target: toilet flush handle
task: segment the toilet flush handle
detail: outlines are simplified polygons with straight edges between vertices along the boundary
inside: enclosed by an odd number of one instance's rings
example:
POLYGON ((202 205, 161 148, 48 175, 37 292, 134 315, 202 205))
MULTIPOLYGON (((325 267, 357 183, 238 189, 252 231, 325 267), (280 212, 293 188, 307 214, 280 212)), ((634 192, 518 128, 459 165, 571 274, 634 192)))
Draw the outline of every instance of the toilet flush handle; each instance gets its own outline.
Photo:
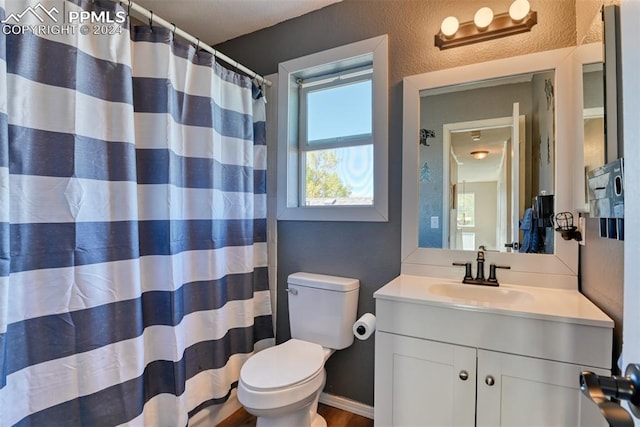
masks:
POLYGON ((286 288, 286 291, 295 296, 296 295, 298 294, 298 290, 296 289, 294 289, 286 288))

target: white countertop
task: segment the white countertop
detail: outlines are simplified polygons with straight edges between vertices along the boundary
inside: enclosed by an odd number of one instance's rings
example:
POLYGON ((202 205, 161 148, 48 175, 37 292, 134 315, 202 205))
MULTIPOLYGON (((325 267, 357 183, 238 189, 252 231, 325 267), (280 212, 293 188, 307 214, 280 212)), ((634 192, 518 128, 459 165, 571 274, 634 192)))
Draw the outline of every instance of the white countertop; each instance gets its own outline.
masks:
POLYGON ((388 300, 461 309, 506 315, 610 328, 614 326, 613 321, 582 294, 575 290, 570 290, 502 284, 498 287, 490 287, 479 285, 469 285, 450 279, 408 275, 402 274, 374 293, 374 298, 388 300))

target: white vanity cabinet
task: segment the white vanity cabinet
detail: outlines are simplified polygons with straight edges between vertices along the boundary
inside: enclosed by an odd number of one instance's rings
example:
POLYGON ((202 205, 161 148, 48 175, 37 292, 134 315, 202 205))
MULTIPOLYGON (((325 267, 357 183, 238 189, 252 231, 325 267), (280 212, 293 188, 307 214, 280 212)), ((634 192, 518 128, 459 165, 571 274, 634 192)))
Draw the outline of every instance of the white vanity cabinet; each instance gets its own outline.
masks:
POLYGON ((608 374, 611 363, 612 329, 614 323, 578 292, 524 288, 533 297, 525 302, 516 304, 455 299, 429 294, 430 278, 403 275, 376 292, 375 426, 601 426, 605 424, 596 407, 579 392, 579 375, 582 370, 590 370, 600 374, 608 374), (546 303, 546 310, 535 303, 546 303), (548 312, 555 309, 557 313, 553 315, 548 312), (564 305, 564 311, 556 309, 564 305))
POLYGON ((375 426, 475 426, 476 367, 476 349, 382 332, 376 332, 375 426))

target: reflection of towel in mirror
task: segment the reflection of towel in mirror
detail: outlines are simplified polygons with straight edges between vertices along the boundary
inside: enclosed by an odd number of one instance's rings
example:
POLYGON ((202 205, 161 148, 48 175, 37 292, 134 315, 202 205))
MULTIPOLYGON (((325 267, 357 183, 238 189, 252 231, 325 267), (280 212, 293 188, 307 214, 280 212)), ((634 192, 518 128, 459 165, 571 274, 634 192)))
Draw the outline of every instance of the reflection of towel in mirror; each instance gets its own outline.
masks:
POLYGON ((539 237, 537 228, 533 216, 533 209, 528 207, 525 211, 524 215, 520 222, 520 229, 524 231, 524 236, 522 245, 520 247, 519 252, 524 253, 537 253, 539 250, 539 237))

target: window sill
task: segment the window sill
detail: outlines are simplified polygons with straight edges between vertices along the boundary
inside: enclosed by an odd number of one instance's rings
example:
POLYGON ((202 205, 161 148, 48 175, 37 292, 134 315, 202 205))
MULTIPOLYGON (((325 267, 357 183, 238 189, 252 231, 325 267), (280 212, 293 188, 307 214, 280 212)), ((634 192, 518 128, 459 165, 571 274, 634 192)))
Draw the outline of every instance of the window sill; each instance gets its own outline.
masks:
POLYGON ((359 222, 388 222, 388 217, 387 212, 380 209, 375 206, 319 206, 297 207, 279 207, 277 217, 278 220, 317 221, 336 221, 359 222))

